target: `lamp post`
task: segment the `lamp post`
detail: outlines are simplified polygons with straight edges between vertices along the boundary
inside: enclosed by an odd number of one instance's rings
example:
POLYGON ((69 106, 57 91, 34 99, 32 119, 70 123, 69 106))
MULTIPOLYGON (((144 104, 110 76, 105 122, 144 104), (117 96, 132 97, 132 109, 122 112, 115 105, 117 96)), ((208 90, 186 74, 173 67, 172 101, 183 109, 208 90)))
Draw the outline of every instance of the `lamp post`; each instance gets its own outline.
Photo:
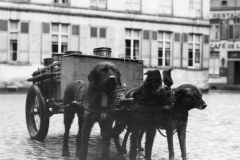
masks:
POLYGON ((224 68, 225 62, 225 58, 222 58, 221 61, 223 69, 224 68))

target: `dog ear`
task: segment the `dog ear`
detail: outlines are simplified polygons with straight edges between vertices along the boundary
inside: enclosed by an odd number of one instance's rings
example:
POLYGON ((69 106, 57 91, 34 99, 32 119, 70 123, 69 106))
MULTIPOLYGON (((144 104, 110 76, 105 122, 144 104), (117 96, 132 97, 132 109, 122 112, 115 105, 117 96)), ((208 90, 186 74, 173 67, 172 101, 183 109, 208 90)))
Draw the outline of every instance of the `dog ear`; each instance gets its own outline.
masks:
POLYGON ((145 73, 143 74, 148 76, 151 75, 151 71, 150 70, 145 73))
POLYGON ((173 81, 171 75, 171 73, 172 69, 167 69, 169 70, 166 70, 162 72, 163 74, 163 80, 166 85, 167 85, 170 89, 173 84, 173 81))
POLYGON ((90 71, 90 72, 88 76, 88 79, 90 83, 95 84, 96 82, 96 74, 94 70, 90 71))

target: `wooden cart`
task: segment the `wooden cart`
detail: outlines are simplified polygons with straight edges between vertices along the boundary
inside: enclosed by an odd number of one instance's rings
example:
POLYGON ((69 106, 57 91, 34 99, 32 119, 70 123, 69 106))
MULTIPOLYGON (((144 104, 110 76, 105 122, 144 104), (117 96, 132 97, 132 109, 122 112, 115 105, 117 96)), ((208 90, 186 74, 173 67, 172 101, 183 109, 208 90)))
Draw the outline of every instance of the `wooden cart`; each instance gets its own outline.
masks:
POLYGON ((66 85, 71 82, 77 80, 83 80, 88 81, 87 76, 92 68, 95 64, 101 61, 109 61, 114 63, 119 69, 121 73, 121 80, 124 85, 124 82, 129 89, 137 87, 142 83, 143 79, 143 62, 139 60, 134 60, 119 58, 114 58, 98 56, 85 55, 73 53, 69 55, 63 55, 58 61, 54 61, 53 63, 35 71, 32 75, 32 77, 27 80, 33 82, 32 86, 30 87, 27 95, 26 104, 26 121, 29 134, 32 139, 39 140, 43 140, 47 136, 49 125, 49 120, 52 115, 64 112, 63 100, 63 96, 66 85))

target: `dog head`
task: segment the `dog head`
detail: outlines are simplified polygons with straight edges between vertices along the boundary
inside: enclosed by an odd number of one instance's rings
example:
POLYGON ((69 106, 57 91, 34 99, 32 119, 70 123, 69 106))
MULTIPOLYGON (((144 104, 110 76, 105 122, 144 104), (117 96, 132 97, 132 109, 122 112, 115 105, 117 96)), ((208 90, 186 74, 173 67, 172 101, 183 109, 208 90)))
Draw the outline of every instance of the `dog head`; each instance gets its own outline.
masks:
POLYGON ((185 84, 180 86, 175 90, 174 94, 175 100, 175 105, 180 108, 186 110, 190 110, 194 108, 200 109, 201 110, 206 108, 207 106, 207 105, 202 98, 202 95, 198 88, 192 85, 188 84, 185 84))
POLYGON ((118 69, 113 63, 106 61, 102 62, 101 62, 95 65, 88 75, 88 79, 91 85, 95 86, 102 90, 106 92, 110 92, 117 88, 117 87, 121 86, 121 80, 120 82, 121 75, 118 69))
POLYGON ((161 88, 162 82, 162 80, 161 75, 159 70, 151 70, 147 71, 144 75, 148 75, 147 76, 144 82, 144 87, 145 87, 151 90, 158 89, 160 86, 161 88))

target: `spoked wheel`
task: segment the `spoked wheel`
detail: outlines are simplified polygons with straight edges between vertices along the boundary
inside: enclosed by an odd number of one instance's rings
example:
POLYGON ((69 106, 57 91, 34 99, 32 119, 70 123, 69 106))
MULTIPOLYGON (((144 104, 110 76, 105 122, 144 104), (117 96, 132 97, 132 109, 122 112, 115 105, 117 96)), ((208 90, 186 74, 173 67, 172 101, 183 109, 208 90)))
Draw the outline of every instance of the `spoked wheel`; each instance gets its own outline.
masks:
POLYGON ((32 139, 37 140, 42 140, 46 138, 48 132, 49 124, 49 110, 45 103, 45 99, 43 93, 40 88, 40 87, 36 85, 32 85, 29 89, 27 96, 26 105, 26 121, 29 134, 32 139))

